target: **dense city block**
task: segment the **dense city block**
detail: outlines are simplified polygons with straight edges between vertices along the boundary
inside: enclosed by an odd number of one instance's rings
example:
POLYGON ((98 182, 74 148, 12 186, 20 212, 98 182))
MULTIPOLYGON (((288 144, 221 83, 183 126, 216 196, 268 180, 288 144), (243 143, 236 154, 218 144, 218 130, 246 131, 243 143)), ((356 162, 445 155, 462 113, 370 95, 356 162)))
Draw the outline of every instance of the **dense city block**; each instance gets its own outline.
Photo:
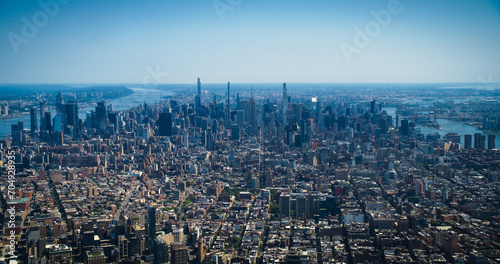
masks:
MULTIPOLYGON (((2 224, 0 263, 156 263, 254 264, 259 263, 493 263, 500 261, 500 153, 497 149, 500 129, 500 91, 485 89, 441 89, 435 85, 405 85, 390 87, 382 85, 337 85, 325 88, 319 84, 260 84, 252 86, 243 84, 203 84, 199 80, 191 86, 159 88, 174 91, 168 98, 157 98, 155 103, 140 103, 127 110, 116 110, 100 93, 60 93, 51 96, 27 95, 21 101, 7 98, 1 102, 4 118, 9 118, 9 107, 16 106, 16 114, 29 113, 29 125, 21 121, 10 124, 9 135, 0 139, 2 224), (82 105, 93 107, 82 118, 82 105)), ((130 92, 121 88, 112 88, 125 96, 130 92)))

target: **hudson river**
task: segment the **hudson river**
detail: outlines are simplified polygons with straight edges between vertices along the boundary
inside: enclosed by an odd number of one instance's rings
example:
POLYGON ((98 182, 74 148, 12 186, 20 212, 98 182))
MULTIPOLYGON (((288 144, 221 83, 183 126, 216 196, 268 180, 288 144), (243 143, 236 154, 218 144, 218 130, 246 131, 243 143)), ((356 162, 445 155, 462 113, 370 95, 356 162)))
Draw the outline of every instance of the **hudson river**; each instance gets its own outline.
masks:
MULTIPOLYGON (((145 102, 148 104, 153 104, 162 100, 162 97, 172 95, 172 92, 168 91, 162 91, 155 89, 151 89, 137 88, 127 87, 134 91, 134 93, 130 95, 111 100, 106 102, 106 106, 112 105, 114 111, 118 111, 127 110, 137 106, 145 102)), ((18 120, 22 120, 24 124, 24 129, 31 130, 30 118, 30 114, 24 116, 15 118, 7 119, 0 119, 0 136, 6 136, 11 134, 11 124, 17 124, 18 120)), ((81 119, 86 119, 86 112, 90 112, 91 110, 95 110, 95 106, 90 106, 82 109, 78 109, 79 117, 81 119)), ((38 108, 37 115, 37 123, 40 127, 40 121, 39 110, 38 108)), ((50 116, 54 117, 55 111, 51 110, 52 115, 50 116)))

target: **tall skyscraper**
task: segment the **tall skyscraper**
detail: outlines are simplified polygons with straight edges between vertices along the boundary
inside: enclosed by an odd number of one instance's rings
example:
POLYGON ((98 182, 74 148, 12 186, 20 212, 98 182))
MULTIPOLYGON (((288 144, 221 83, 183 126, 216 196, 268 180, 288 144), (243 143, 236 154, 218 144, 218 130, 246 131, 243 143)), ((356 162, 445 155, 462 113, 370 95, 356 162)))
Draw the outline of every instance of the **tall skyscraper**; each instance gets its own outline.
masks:
POLYGON ((63 114, 61 112, 57 112, 55 116, 54 115, 53 124, 53 131, 54 133, 59 132, 63 132, 64 123, 63 118, 63 114))
POLYGON ((22 141, 22 131, 19 127, 18 124, 12 124, 11 127, 12 145, 19 145, 22 141))
POLYGON ((66 120, 65 124, 71 126, 73 130, 73 135, 72 135, 75 139, 79 132, 78 127, 78 109, 77 102, 75 101, 67 101, 69 102, 64 105, 65 111, 66 120))
POLYGON ((156 209, 153 207, 149 207, 148 210, 148 233, 149 245, 150 253, 153 253, 154 249, 156 234, 156 209))
POLYGON ((240 104, 239 93, 237 93, 236 105, 236 109, 239 110, 240 110, 240 104))
POLYGON ((99 134, 104 134, 108 124, 106 107, 104 102, 98 102, 98 104, 95 111, 96 113, 96 120, 95 118, 96 125, 95 123, 96 132, 99 134))
POLYGON ((230 82, 228 82, 227 85, 227 99, 228 109, 230 109, 230 82))
POLYGON ((45 112, 44 122, 45 124, 45 130, 48 131, 49 134, 52 133, 52 127, 51 112, 45 112))
POLYGON ((382 130, 382 134, 387 134, 388 132, 389 127, 389 123, 387 118, 379 118, 378 121, 378 127, 382 130))
POLYGON ((230 82, 228 82, 227 85, 227 101, 226 118, 226 125, 227 129, 229 127, 231 122, 230 109, 230 82))
POLYGON ((400 133, 403 135, 408 136, 409 134, 409 121, 407 119, 403 119, 402 121, 401 119, 400 133))
POLYGON ((45 113, 45 102, 40 102, 40 131, 44 131, 46 130, 45 113))
POLYGON ((195 98, 195 111, 198 116, 200 114, 201 102, 201 82, 199 77, 197 80, 197 94, 195 98))
POLYGON ((337 208, 336 204, 336 200, 334 196, 330 195, 329 194, 326 198, 326 210, 328 214, 332 215, 332 216, 336 214, 336 208, 337 208))
POLYGON ((281 196, 280 194, 279 204, 280 212, 280 216, 285 217, 290 217, 290 196, 286 194, 282 194, 281 196))
POLYGON ((118 114, 115 112, 109 112, 108 115, 109 124, 110 126, 112 125, 115 131, 116 131, 116 130, 118 126, 118 114))
POLYGON ((495 149, 495 141, 496 137, 495 134, 489 134, 488 137, 488 149, 495 149))
POLYGON ((30 110, 30 120, 31 136, 32 138, 36 137, 38 129, 37 120, 37 111, 36 107, 32 107, 30 110))
POLYGON ((59 92, 56 99, 56 111, 62 112, 63 113, 65 111, 64 106, 64 97, 63 99, 62 94, 63 93, 59 92))
POLYGON ((251 97, 248 102, 248 122, 250 127, 252 128, 256 128, 257 126, 257 118, 256 105, 255 100, 253 96, 253 92, 252 90, 251 97))
POLYGON ((472 136, 469 134, 465 134, 464 137, 464 147, 465 149, 473 147, 472 146, 472 136))
POLYGON ((206 138, 205 143, 207 151, 208 150, 214 150, 214 145, 215 141, 213 133, 211 128, 207 128, 205 132, 205 136, 206 138))
POLYGON ((479 149, 485 149, 485 141, 486 137, 480 133, 475 133, 474 136, 474 148, 479 149))
POLYGON ((172 114, 167 112, 163 113, 160 113, 159 116, 159 135, 162 136, 172 136, 172 114))
POLYGON ((18 120, 18 127, 19 131, 23 132, 24 128, 24 123, 21 119, 19 122, 18 120))
POLYGON ((283 104, 282 112, 282 116, 283 124, 287 125, 287 119, 288 101, 288 95, 287 90, 286 83, 283 83, 283 100, 282 104, 283 104))
POLYGON ((296 217, 299 218, 305 216, 306 216, 307 208, 307 200, 306 196, 300 196, 296 198, 296 217))

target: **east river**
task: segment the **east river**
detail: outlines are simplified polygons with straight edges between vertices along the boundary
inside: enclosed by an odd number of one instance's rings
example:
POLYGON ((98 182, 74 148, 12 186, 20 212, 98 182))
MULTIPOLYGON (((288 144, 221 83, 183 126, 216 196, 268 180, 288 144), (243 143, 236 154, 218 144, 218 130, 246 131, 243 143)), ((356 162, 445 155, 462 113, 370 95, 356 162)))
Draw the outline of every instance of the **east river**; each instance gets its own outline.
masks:
MULTIPOLYGON (((496 134, 495 143, 496 141, 495 147, 500 149, 500 134, 496 133, 486 132, 469 125, 459 122, 447 119, 438 118, 437 123, 441 125, 441 129, 437 129, 424 126, 418 124, 415 126, 421 130, 419 131, 425 135, 430 133, 437 132, 441 135, 441 139, 448 133, 458 133, 460 136, 461 144, 462 148, 464 144, 464 135, 468 134, 472 135, 472 146, 474 146, 474 133, 480 133, 486 136, 485 144, 487 148, 488 142, 488 134, 496 134)), ((387 113, 387 114, 393 117, 393 122, 395 122, 396 114, 395 115, 396 108, 391 107, 383 108, 387 113)))

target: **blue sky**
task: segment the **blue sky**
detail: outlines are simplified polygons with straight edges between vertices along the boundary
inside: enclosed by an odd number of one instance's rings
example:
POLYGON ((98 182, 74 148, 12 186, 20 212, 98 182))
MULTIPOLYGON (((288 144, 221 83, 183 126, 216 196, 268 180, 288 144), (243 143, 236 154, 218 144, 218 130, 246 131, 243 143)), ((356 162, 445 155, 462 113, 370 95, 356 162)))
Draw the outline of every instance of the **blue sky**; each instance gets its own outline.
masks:
POLYGON ((326 1, 268 0, 184 0, 180 1, 140 0, 68 0, 63 4, 53 0, 41 0, 51 6, 47 12, 38 1, 0 0, 0 83, 194 83, 197 77, 208 83, 236 82, 398 82, 477 82, 481 79, 500 83, 500 1, 420 0, 385 0, 381 1, 337 0, 326 1), (376 23, 371 11, 391 14, 385 26, 376 23), (369 44, 356 45, 355 39, 359 31, 368 36, 369 44), (23 32, 26 22, 33 24, 37 32, 23 32), (388 5, 397 5, 399 12, 391 13, 388 5), (348 54, 341 47, 350 47, 349 51, 357 50, 348 54), (53 3, 57 3, 58 10, 54 11, 53 3))

